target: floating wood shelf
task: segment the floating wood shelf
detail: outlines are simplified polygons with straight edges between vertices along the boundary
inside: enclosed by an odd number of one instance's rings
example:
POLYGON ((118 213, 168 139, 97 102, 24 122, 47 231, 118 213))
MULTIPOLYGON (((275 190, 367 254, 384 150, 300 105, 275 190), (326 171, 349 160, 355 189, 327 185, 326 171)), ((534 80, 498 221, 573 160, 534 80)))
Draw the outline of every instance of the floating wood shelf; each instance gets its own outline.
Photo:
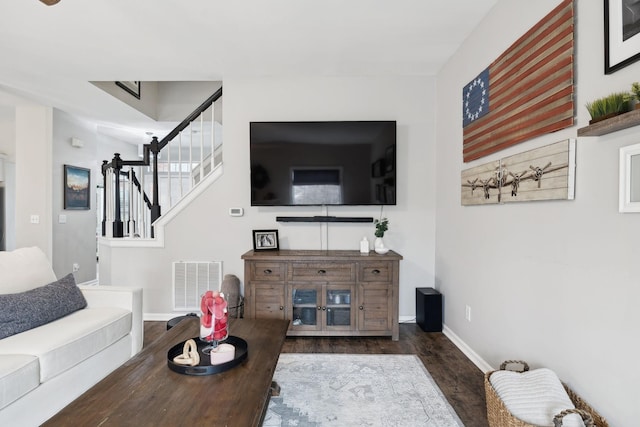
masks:
POLYGON ((640 110, 632 110, 632 111, 607 119, 601 121, 585 127, 578 129, 577 136, 600 136, 632 127, 640 125, 640 110))

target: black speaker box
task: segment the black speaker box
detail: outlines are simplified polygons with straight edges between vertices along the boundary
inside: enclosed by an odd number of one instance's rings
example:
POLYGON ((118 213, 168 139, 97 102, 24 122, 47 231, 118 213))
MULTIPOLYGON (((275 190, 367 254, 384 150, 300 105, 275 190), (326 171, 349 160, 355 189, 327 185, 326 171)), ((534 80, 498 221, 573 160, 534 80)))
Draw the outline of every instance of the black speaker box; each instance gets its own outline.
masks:
POLYGON ((443 310, 442 303, 442 294, 433 288, 416 288, 416 322, 424 332, 442 332, 442 314, 443 310))

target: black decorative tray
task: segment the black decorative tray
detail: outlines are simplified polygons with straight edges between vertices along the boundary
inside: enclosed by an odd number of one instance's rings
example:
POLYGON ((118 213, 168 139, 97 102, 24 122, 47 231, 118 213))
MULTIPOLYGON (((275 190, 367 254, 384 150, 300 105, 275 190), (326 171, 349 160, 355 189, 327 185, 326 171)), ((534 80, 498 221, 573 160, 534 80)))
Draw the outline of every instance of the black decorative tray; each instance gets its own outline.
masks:
POLYGON ((193 366, 181 365, 173 362, 174 357, 183 354, 184 345, 184 341, 174 346, 169 350, 167 355, 169 368, 173 371, 181 374, 198 376, 215 374, 223 372, 233 368, 241 363, 247 358, 248 352, 248 346, 244 339, 234 336, 227 336, 229 337, 223 342, 235 346, 235 356, 233 360, 221 364, 213 365, 210 364, 210 356, 202 352, 202 349, 208 345, 207 343, 202 341, 197 337, 193 338, 197 346, 200 359, 200 364, 193 366))

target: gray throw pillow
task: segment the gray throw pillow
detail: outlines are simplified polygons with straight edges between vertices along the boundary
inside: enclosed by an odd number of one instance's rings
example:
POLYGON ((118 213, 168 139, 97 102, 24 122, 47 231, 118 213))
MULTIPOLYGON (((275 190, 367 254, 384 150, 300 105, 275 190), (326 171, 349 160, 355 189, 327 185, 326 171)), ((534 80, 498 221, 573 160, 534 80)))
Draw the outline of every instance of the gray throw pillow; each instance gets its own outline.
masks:
POLYGON ((63 278, 41 287, 19 293, 0 295, 0 339, 43 325, 86 307, 87 303, 81 291, 76 284, 73 274, 69 274, 63 278))

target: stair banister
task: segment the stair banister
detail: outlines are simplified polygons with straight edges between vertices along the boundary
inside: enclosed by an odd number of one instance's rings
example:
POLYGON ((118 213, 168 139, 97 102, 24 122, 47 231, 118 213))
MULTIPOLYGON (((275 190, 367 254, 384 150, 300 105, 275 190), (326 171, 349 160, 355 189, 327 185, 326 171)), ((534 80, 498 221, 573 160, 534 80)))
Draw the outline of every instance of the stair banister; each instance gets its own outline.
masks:
MULTIPOLYGON (((212 112, 211 135, 212 140, 211 145, 212 149, 209 167, 211 173, 214 167, 215 137, 215 108, 214 103, 223 96, 221 87, 161 140, 154 136, 149 144, 143 144, 142 160, 123 160, 119 153, 115 153, 111 162, 103 161, 102 170, 104 185, 103 203, 104 209, 102 221, 102 235, 107 236, 107 223, 112 222, 112 237, 124 237, 124 225, 122 218, 120 192, 120 176, 124 166, 152 166, 152 201, 150 202, 144 190, 144 185, 138 181, 133 170, 129 173, 123 173, 138 187, 140 196, 140 208, 137 227, 140 231, 139 236, 146 235, 146 213, 144 213, 144 204, 149 209, 151 225, 161 216, 158 160, 160 151, 172 141, 175 137, 179 136, 178 145, 179 149, 178 156, 179 160, 178 177, 180 181, 180 196, 183 197, 182 154, 182 131, 188 127, 192 128, 192 122, 200 117, 200 160, 198 181, 203 180, 205 168, 203 160, 204 154, 204 137, 203 133, 204 111, 211 107, 212 112)), ((168 154, 169 162, 167 166, 169 195, 169 207, 172 207, 171 190, 171 171, 170 154, 168 154)), ((193 164, 193 132, 191 132, 189 152, 190 170, 193 164)), ((131 184, 129 188, 130 198, 128 222, 135 221, 132 216, 131 198, 133 193, 131 184)), ((152 239, 154 235, 153 225, 150 229, 152 239)), ((144 173, 140 173, 140 179, 144 181, 144 173)))
POLYGON ((211 96, 206 100, 193 112, 186 118, 173 130, 159 142, 160 148, 161 150, 163 148, 193 121, 201 114, 201 111, 204 111, 218 99, 222 96, 222 88, 220 88, 211 96))

